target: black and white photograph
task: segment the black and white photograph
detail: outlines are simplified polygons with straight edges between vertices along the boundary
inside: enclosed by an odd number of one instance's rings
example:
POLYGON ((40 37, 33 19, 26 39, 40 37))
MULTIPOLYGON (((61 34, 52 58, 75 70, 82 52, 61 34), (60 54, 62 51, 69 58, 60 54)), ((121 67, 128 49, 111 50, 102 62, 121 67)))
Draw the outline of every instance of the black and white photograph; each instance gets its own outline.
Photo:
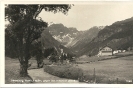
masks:
POLYGON ((5 84, 68 84, 83 84, 87 85, 92 84, 96 85, 101 84, 133 84, 133 2, 101 2, 91 2, 76 2, 48 3, 39 3, 35 4, 29 3, 4 4, 4 34, 5 40, 4 47, 5 75, 5 84))

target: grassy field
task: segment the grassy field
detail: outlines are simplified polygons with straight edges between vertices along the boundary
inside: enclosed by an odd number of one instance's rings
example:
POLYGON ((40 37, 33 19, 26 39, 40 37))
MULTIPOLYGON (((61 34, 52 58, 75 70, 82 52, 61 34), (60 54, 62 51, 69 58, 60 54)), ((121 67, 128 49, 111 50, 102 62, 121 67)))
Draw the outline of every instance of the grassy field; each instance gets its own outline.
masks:
POLYGON ((133 56, 129 56, 127 57, 123 57, 115 59, 106 60, 100 61, 89 63, 82 64, 78 64, 78 67, 84 70, 84 75, 93 75, 94 73, 94 67, 95 69, 96 76, 100 76, 102 78, 99 80, 104 80, 103 82, 107 81, 108 80, 116 80, 118 77, 118 80, 130 81, 133 80, 133 56))
MULTIPOLYGON (((133 82, 133 56, 127 56, 116 58, 114 60, 114 56, 100 57, 96 57, 96 56, 89 58, 91 57, 88 57, 84 56, 80 58, 76 61, 90 61, 91 63, 74 64, 72 66, 79 68, 83 70, 83 75, 86 79, 90 80, 93 79, 94 69, 95 67, 96 80, 98 80, 97 83, 115 83, 117 78, 119 82, 117 82, 118 83, 131 83, 132 80, 133 82), (100 59, 105 59, 107 58, 111 58, 113 59, 102 60, 100 59)), ((20 77, 19 74, 19 61, 17 59, 13 59, 6 57, 5 60, 5 83, 8 84, 20 84, 31 83, 32 79, 29 77, 20 77), (25 80, 29 80, 30 81, 25 81, 25 80)), ((29 62, 33 63, 29 69, 37 69, 36 59, 30 59, 29 62)), ((55 72, 57 70, 56 68, 55 72)), ((121 54, 123 55, 122 52, 121 54)), ((45 60, 44 62, 46 62, 45 60)))
POLYGON ((29 77, 20 77, 19 72, 19 61, 17 59, 13 59, 6 57, 5 58, 5 83, 8 84, 26 84, 31 83, 32 79, 29 77))
POLYGON ((101 56, 97 57, 99 56, 94 56, 90 57, 86 55, 84 55, 76 59, 76 63, 79 64, 88 63, 100 61, 104 60, 115 59, 122 57, 131 56, 133 55, 133 51, 126 51, 128 52, 123 52, 115 54, 112 56, 101 56))
POLYGON ((118 57, 116 56, 101 56, 103 57, 94 56, 90 57, 85 55, 81 57, 79 57, 76 61, 76 63, 80 64, 85 63, 89 63, 98 61, 102 60, 106 60, 118 57))

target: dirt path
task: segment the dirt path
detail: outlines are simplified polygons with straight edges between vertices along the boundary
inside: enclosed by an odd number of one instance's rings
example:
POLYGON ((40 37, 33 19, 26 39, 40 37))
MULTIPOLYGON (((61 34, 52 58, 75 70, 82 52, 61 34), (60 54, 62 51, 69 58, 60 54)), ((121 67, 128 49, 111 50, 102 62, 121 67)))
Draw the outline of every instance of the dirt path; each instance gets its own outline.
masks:
POLYGON ((60 78, 56 76, 54 76, 48 73, 44 72, 43 68, 39 68, 41 69, 32 69, 28 70, 28 72, 32 79, 33 79, 34 83, 79 83, 77 84, 81 83, 77 81, 79 80, 74 80, 62 78, 60 78))

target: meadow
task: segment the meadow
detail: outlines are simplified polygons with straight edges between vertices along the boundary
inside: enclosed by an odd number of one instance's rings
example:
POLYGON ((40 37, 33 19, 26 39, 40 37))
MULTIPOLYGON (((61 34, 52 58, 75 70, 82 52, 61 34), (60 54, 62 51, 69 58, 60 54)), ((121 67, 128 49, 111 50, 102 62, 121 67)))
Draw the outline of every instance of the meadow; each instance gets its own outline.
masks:
POLYGON ((84 75, 93 75, 94 73, 94 69, 95 67, 95 71, 96 79, 98 76, 98 80, 100 80, 100 83, 105 83, 109 81, 109 80, 113 82, 110 83, 116 83, 116 80, 122 81, 119 83, 126 83, 130 82, 128 83, 132 82, 133 78, 133 56, 126 56, 128 57, 123 57, 115 59, 106 60, 94 62, 90 63, 78 64, 78 68, 80 68, 84 71, 84 75))
MULTIPOLYGON (((45 63, 44 70, 44 71, 49 73, 50 74, 63 78, 76 79, 78 79, 79 75, 77 75, 81 72, 82 78, 80 75, 81 79, 78 81, 84 82, 82 81, 89 83, 94 83, 94 67, 95 69, 95 79, 96 79, 95 83, 113 84, 117 83, 122 84, 129 83, 129 84, 133 83, 133 55, 128 55, 130 56, 117 57, 116 59, 116 56, 98 57, 96 56, 92 57, 88 57, 84 56, 77 59, 77 61, 86 61, 90 63, 83 63, 77 64, 79 63, 68 65, 60 65, 62 66, 56 65, 48 65, 51 64, 48 60, 44 60, 44 65, 45 63), (79 70, 80 68, 80 72, 79 70)), ((18 59, 13 59, 6 57, 5 60, 5 83, 8 84, 14 84, 19 83, 23 84, 32 83, 32 79, 30 76, 24 77, 20 77, 19 72, 19 63, 18 59), (23 80, 31 80, 27 82, 23 80)), ((35 58, 29 60, 29 63, 30 61, 32 65, 27 69, 38 69, 37 66, 35 58)))
POLYGON ((20 67, 18 59, 13 59, 6 57, 5 58, 5 84, 28 84, 32 82, 32 78, 30 76, 24 77, 20 77, 19 72, 19 67, 20 67))

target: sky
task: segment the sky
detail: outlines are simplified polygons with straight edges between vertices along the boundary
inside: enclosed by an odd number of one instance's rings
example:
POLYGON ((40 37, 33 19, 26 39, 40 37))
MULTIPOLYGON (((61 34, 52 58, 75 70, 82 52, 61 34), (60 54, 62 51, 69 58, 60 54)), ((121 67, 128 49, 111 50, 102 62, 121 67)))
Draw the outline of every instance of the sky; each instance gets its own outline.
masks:
POLYGON ((69 27, 73 27, 77 28, 77 30, 81 31, 86 30, 94 26, 103 26, 110 25, 115 22, 118 21, 120 21, 129 18, 133 17, 133 2, 101 2, 97 2, 93 3, 72 3, 75 5, 69 10, 67 15, 64 15, 64 14, 60 12, 55 14, 51 12, 42 11, 39 15, 42 19, 50 24, 53 23, 62 23, 64 26, 69 27))

